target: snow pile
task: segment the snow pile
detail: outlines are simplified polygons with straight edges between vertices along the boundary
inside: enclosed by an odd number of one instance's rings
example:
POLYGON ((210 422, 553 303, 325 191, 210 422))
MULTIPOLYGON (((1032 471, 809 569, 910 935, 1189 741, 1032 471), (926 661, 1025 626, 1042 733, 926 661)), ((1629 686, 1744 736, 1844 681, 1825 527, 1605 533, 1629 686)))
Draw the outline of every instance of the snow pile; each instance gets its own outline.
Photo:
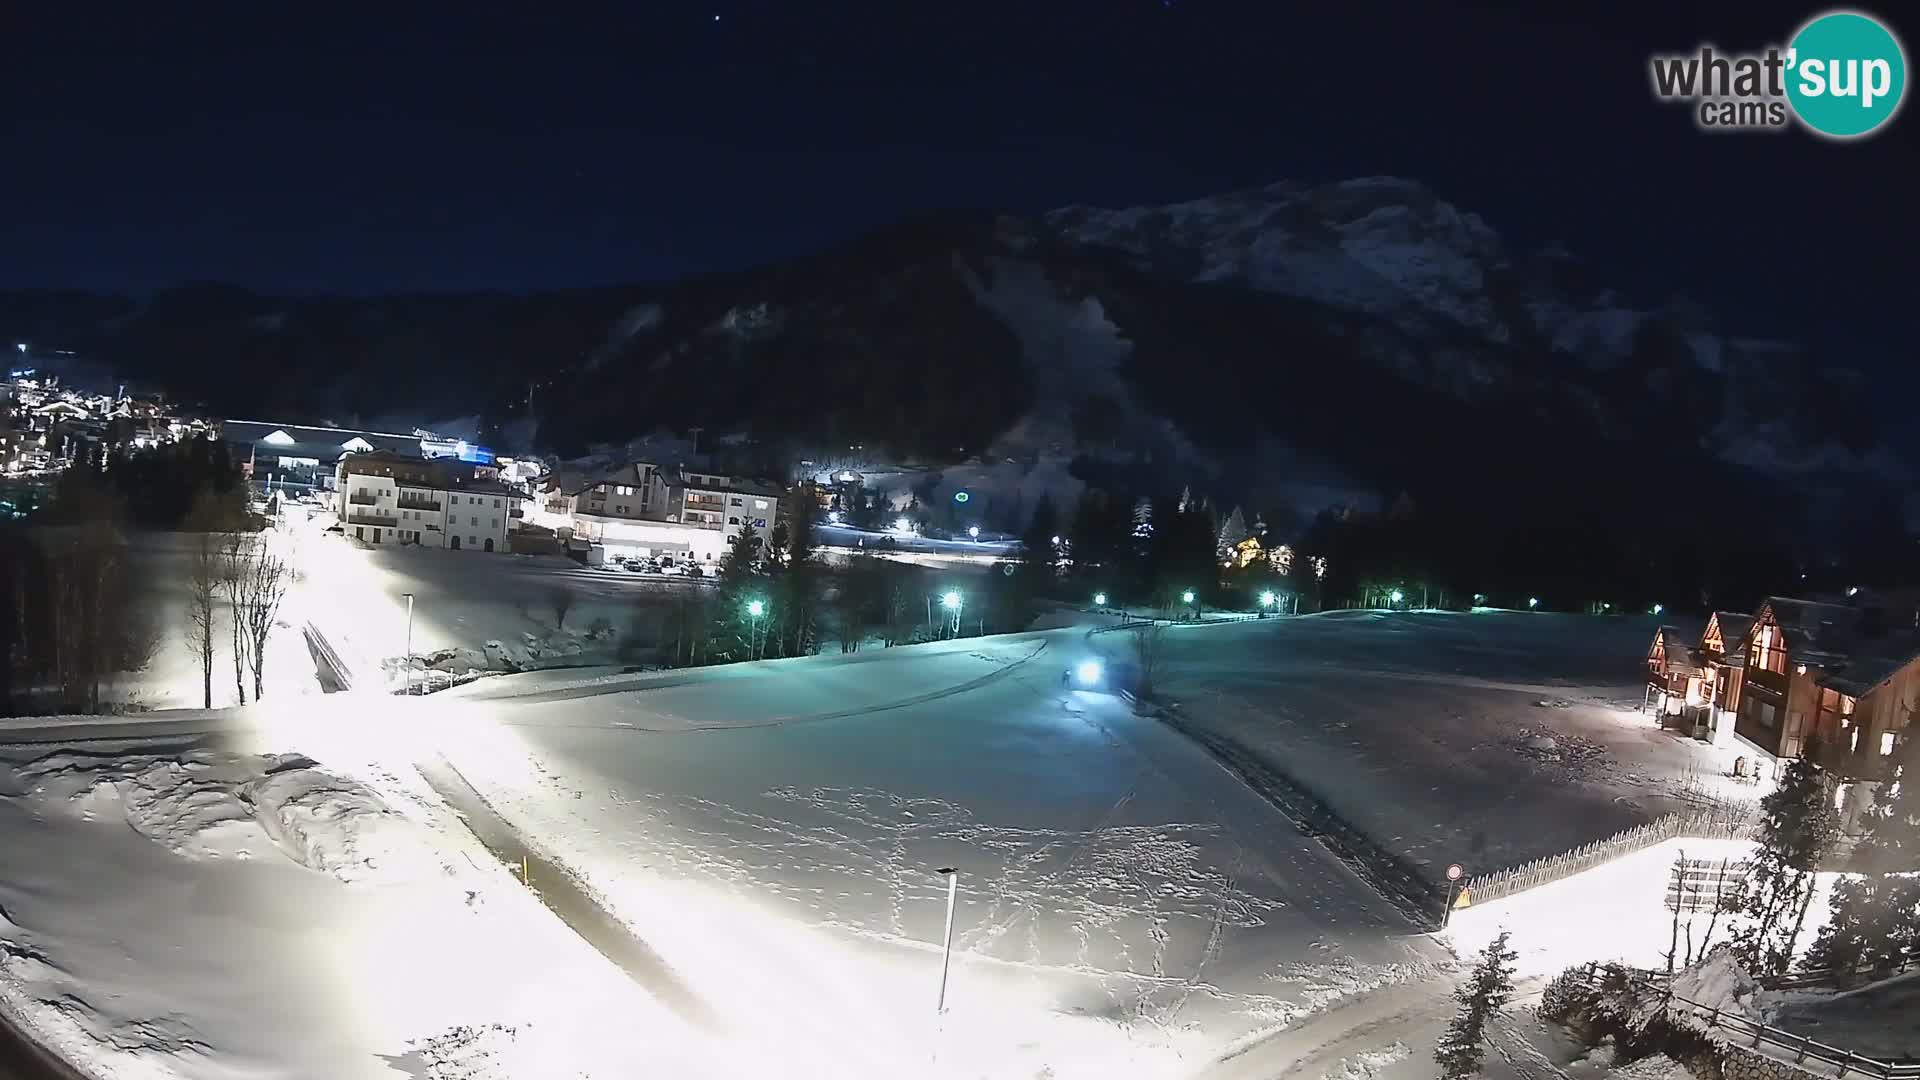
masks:
POLYGON ((1727 949, 1714 952, 1704 961, 1678 973, 1673 978, 1671 989, 1676 999, 1685 999, 1704 1017, 1717 1010, 1721 1015, 1737 1016, 1757 1023, 1764 1022, 1766 1018, 1762 1003, 1763 991, 1755 979, 1739 963, 1727 949))
POLYGON ((252 858, 277 854, 308 868, 348 882, 409 877, 433 866, 433 855, 416 833, 388 811, 377 796, 358 783, 329 774, 301 755, 238 756, 211 750, 186 750, 174 756, 127 754, 103 763, 93 756, 57 751, 18 770, 41 793, 81 775, 91 780, 68 798, 88 821, 116 816, 137 834, 187 858, 252 858))
POLYGON ((1372 1080, 1380 1075, 1388 1067, 1411 1057, 1411 1049, 1404 1043, 1396 1040, 1391 1045, 1379 1050, 1362 1052, 1342 1060, 1323 1074, 1323 1080, 1372 1080))
POLYGON ((1613 1075, 1624 1080, 1695 1080, 1694 1076, 1685 1066, 1663 1054, 1656 1054, 1613 1069, 1613 1075))
POLYGON ((260 824, 281 851, 307 868, 331 875, 344 882, 397 882, 423 879, 441 871, 440 858, 410 823, 390 812, 375 794, 355 782, 328 775, 296 754, 275 764, 268 776, 245 785, 239 794, 252 806, 260 824))
MULTIPOLYGON (((552 916, 475 842, 444 805, 423 801, 424 781, 378 767, 350 777, 298 754, 215 751, 197 741, 151 742, 73 751, 52 746, 0 746, 0 1009, 10 1021, 90 1075, 112 1078, 287 1076, 493 1080, 528 1077, 706 1076, 759 1074, 721 1066, 729 1052, 691 1031, 552 916)), ((235 722, 227 740, 254 744, 259 735, 235 722)), ((370 715, 369 731, 395 719, 370 715)))

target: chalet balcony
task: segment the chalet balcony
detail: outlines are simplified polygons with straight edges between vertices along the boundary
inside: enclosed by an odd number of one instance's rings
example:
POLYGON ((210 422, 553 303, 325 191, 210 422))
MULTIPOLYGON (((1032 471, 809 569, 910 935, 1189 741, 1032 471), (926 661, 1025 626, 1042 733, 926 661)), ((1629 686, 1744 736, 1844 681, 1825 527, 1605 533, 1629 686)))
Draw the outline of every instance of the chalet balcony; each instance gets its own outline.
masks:
POLYGON ((356 505, 365 505, 370 506, 377 504, 377 496, 372 493, 366 492, 354 492, 349 497, 349 503, 356 505))
POLYGON ((397 527, 397 519, 393 515, 365 512, 354 512, 350 511, 348 517, 348 524, 384 527, 397 527))
POLYGON ((397 501, 397 508, 405 510, 425 511, 437 513, 442 510, 441 504, 435 500, 425 499, 415 497, 401 496, 397 501))

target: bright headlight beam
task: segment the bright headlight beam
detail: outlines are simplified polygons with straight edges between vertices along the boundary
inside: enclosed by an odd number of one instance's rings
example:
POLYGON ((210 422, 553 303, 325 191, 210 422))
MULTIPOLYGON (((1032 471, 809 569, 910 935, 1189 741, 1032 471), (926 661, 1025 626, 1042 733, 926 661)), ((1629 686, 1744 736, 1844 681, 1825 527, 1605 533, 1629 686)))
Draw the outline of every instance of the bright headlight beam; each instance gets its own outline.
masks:
POLYGON ((1076 678, 1080 684, 1088 686, 1097 684, 1100 680, 1102 673, 1102 665, 1097 661, 1082 661, 1076 668, 1076 678))

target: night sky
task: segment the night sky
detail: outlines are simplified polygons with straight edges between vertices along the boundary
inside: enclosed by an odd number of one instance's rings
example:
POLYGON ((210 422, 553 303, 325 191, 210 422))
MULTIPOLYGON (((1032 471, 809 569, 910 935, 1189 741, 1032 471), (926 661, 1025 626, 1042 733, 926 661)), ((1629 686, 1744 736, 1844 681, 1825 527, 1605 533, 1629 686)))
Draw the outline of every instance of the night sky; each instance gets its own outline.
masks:
POLYGON ((1685 292, 1716 312, 1721 330, 1793 337, 1854 359, 1909 358, 1916 114, 1863 144, 1827 144, 1802 133, 1707 136, 1649 95, 1648 53, 1780 41, 1817 8, 1734 2, 1687 12, 1609 4, 1528 24, 1447 4, 1232 4, 1190 0, 833 3, 720 1, 609 6, 384 4, 377 8, 300 5, 325 16, 294 18, 275 4, 14 5, 0 23, 0 288, 54 286, 141 293, 190 280, 223 280, 270 292, 521 289, 651 280, 755 264, 811 250, 919 210, 1160 202, 1286 178, 1315 182, 1378 173, 1412 176, 1493 223, 1515 249, 1563 243, 1643 303, 1685 292))

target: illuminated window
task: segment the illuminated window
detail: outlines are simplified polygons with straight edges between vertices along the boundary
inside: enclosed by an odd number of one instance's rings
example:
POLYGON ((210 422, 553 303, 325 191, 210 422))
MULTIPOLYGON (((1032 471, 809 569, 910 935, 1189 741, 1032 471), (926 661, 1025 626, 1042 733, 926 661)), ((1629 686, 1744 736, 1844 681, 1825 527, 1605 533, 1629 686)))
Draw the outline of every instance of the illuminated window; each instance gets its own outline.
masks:
POLYGON ((1776 626, 1764 625, 1757 630, 1750 653, 1750 665, 1777 674, 1784 674, 1786 670, 1786 652, 1776 626))
POLYGON ((1896 735, 1892 732, 1884 732, 1881 737, 1881 756, 1891 756, 1895 748, 1896 742, 1896 735))

